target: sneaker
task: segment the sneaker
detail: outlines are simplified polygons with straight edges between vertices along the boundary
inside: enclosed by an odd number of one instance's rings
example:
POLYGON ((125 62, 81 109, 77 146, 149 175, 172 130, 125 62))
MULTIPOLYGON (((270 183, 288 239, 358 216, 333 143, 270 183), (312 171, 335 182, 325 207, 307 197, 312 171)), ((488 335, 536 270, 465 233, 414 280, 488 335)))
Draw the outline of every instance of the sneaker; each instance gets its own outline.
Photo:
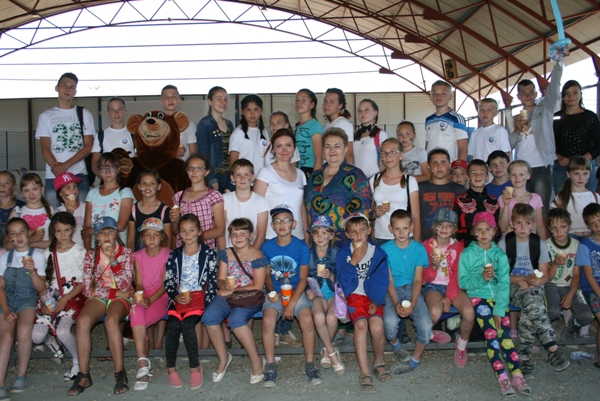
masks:
POLYGON ((511 384, 505 372, 498 377, 498 382, 500 390, 501 395, 505 397, 511 397, 515 396, 516 393, 511 384))
POLYGON ((530 396, 532 391, 522 374, 515 374, 513 378, 513 387, 520 393, 527 396, 530 396))
POLYGON ((289 331, 288 333, 280 335, 280 343, 282 344, 286 344, 292 347, 297 348, 301 347, 302 346, 302 342, 298 340, 292 332, 293 331, 289 331))
POLYGON ((467 354, 466 349, 464 350, 459 350, 458 345, 458 335, 457 338, 455 342, 455 348, 454 361, 456 366, 460 368, 462 368, 466 366, 467 360, 467 354))
POLYGON ((192 390, 197 389, 201 387, 203 383, 203 373, 201 365, 199 371, 190 372, 190 379, 189 388, 192 390))
POLYGON ((451 340, 451 336, 447 333, 442 331, 436 330, 432 330, 432 332, 430 340, 440 344, 446 344, 450 342, 451 340))
POLYGON ((555 372, 559 372, 564 370, 568 368, 570 366, 570 362, 564 358, 560 352, 558 351, 554 351, 556 352, 549 352, 548 355, 548 361, 553 367, 555 372))
POLYGON ((8 392, 7 391, 4 386, 0 386, 0 400, 3 400, 10 401, 10 396, 8 392))
POLYGON ((520 365, 520 369, 524 377, 530 379, 534 378, 534 367, 533 363, 529 360, 524 360, 526 361, 521 361, 520 365))
POLYGON ((276 370, 270 370, 264 372, 264 381, 262 385, 264 387, 271 388, 276 386, 277 377, 278 375, 276 370))
POLYGON ((182 388, 184 384, 178 372, 174 371, 175 372, 169 373, 168 377, 170 386, 174 388, 182 388))
POLYGON ((311 385, 319 385, 323 383, 323 379, 321 377, 319 373, 319 370, 313 367, 314 368, 307 369, 306 374, 307 377, 311 385))
POLYGON ((409 362, 407 361, 405 362, 399 362, 393 365, 390 370, 393 374, 403 374, 412 371, 412 369, 409 362))
POLYGON ((400 362, 407 362, 410 360, 411 356, 411 355, 408 351, 403 348, 398 348, 400 349, 394 350, 394 353, 400 362))
POLYGON ((15 394, 22 393, 25 389, 27 386, 27 381, 24 377, 18 376, 17 376, 10 390, 11 393, 15 394))
POLYGON ((281 346, 280 339, 280 335, 277 333, 275 333, 275 347, 279 347, 281 346))

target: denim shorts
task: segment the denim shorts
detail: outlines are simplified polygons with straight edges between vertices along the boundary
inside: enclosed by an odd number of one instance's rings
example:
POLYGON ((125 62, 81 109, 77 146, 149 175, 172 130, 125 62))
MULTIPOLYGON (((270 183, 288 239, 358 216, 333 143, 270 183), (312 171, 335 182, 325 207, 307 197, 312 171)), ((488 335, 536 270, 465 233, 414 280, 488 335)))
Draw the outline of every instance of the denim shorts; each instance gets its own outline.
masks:
POLYGON ((594 316, 597 316, 600 312, 600 298, 593 292, 583 292, 583 295, 589 306, 594 316))
MULTIPOLYGON (((39 295, 33 286, 32 282, 27 270, 22 268, 7 267, 3 275, 3 278, 5 282, 5 289, 8 306, 11 312, 18 313, 25 309, 36 309, 38 301, 39 295)), ((0 314, 4 313, 0 309, 0 314)))
MULTIPOLYGON (((312 301, 307 298, 305 293, 303 293, 296 304, 294 310, 294 316, 297 318, 300 311, 308 307, 312 308, 312 301)), ((271 302, 267 296, 262 308, 263 311, 270 308, 277 310, 279 315, 278 319, 283 316, 283 307, 281 301, 281 295, 277 302, 271 302)))
POLYGON ((422 296, 424 297, 427 292, 432 291, 436 291, 440 293, 444 296, 446 295, 447 287, 447 285, 438 284, 434 284, 429 282, 426 282, 423 287, 422 290, 422 296))
POLYGON ((241 307, 231 308, 227 302, 226 298, 220 296, 216 296, 207 307, 202 317, 202 323, 206 326, 213 326, 221 324, 226 319, 228 319, 228 324, 231 330, 247 325, 252 316, 258 312, 261 311, 262 305, 259 305, 251 307, 241 307))

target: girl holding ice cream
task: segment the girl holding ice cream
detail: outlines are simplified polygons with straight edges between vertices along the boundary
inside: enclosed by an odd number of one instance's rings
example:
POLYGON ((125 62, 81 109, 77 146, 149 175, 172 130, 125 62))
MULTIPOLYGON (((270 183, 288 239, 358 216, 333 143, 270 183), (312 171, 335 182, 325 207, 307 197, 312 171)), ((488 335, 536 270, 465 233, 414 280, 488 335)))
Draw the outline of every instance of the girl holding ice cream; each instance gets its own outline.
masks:
POLYGON ((76 225, 72 238, 74 242, 82 246, 84 245, 82 233, 85 215, 86 203, 78 201, 79 190, 78 185, 82 182, 82 178, 77 177, 68 171, 57 176, 54 180, 54 187, 59 201, 62 205, 57 210, 57 212, 64 211, 69 213, 74 216, 76 225))

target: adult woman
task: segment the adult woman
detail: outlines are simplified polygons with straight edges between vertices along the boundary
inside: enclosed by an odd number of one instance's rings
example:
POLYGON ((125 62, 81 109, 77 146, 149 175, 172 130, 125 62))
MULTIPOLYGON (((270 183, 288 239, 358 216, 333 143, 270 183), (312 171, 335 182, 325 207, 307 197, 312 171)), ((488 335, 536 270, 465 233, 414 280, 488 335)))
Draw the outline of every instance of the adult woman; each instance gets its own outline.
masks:
MULTIPOLYGON (((299 216, 291 234, 303 240, 305 236, 304 223, 306 219, 306 210, 303 206, 304 187, 306 183, 306 177, 302 171, 292 165, 291 161, 296 145, 296 137, 289 129, 279 129, 271 138, 271 145, 272 151, 277 159, 271 164, 261 169, 254 184, 254 191, 267 199, 270 209, 281 204, 286 204, 290 206, 294 216, 299 216)), ((271 225, 271 218, 269 214, 269 221, 267 227, 266 239, 271 239, 277 236, 271 225)))
POLYGON ((397 138, 388 138, 381 144, 381 159, 384 169, 382 173, 377 174, 370 179, 370 186, 373 194, 374 212, 376 219, 374 227, 374 238, 380 244, 395 238, 389 229, 391 214, 398 209, 410 211, 414 226, 413 237, 416 241, 421 242, 421 234, 420 211, 418 182, 414 177, 406 175, 403 171, 401 145, 397 138))
POLYGON ((342 129, 346 133, 348 140, 346 159, 350 164, 354 164, 354 152, 353 148, 354 134, 354 125, 348 120, 351 116, 350 112, 347 110, 346 99, 344 92, 337 88, 330 88, 326 91, 323 105, 323 109, 326 119, 328 122, 324 129, 326 130, 334 127, 342 129))
POLYGON ((323 130, 321 124, 317 121, 316 116, 317 97, 310 89, 301 89, 297 94, 295 100, 295 107, 300 116, 300 120, 295 129, 296 140, 300 154, 300 160, 298 166, 306 175, 306 177, 310 176, 313 170, 321 168, 323 161, 321 140, 323 130))
POLYGON ((345 132, 339 128, 331 128, 326 130, 323 139, 324 156, 326 163, 322 169, 314 171, 307 184, 305 192, 305 202, 308 213, 309 222, 314 221, 319 215, 328 215, 331 219, 336 232, 337 246, 343 246, 348 240, 342 227, 342 223, 345 217, 354 212, 360 212, 368 215, 372 206, 371 196, 367 177, 361 170, 347 163, 345 159, 348 151, 348 138, 345 132))
POLYGON ((222 165, 224 160, 223 153, 223 140, 225 136, 228 139, 234 128, 232 123, 223 117, 228 107, 228 96, 226 90, 218 85, 209 90, 207 97, 209 108, 207 116, 203 117, 197 125, 196 136, 198 153, 207 156, 213 168, 208 176, 209 186, 216 190, 232 189, 228 183, 228 174, 217 176, 217 171, 222 165))
MULTIPOLYGON (((555 193, 559 193, 567 179, 566 174, 569 159, 573 156, 584 156, 592 162, 593 171, 591 176, 594 176, 596 164, 595 160, 600 154, 600 122, 596 114, 590 110, 584 109, 580 84, 574 80, 569 80, 563 85, 562 92, 561 110, 555 114, 554 127, 554 133, 557 159, 554 163, 553 172, 553 187, 555 193)), ((592 192, 596 190, 596 180, 590 179, 585 187, 592 192)))

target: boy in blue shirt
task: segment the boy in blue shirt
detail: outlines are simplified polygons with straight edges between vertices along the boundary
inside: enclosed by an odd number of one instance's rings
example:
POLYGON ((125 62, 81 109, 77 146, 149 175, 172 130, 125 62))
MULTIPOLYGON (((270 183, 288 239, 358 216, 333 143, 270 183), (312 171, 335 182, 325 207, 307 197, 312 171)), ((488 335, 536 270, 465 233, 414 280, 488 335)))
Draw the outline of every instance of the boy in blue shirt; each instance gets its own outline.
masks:
POLYGON ((429 266, 427 251, 422 244, 411 239, 410 236, 413 226, 410 213, 400 209, 392 213, 389 228, 394 235, 394 240, 386 242, 382 247, 389 257, 389 285, 384 308, 384 316, 385 336, 391 344, 396 355, 401 360, 392 367, 392 373, 399 374, 410 372, 418 366, 421 357, 432 335, 432 322, 428 308, 421 294, 423 269, 429 266), (412 318, 416 333, 416 344, 412 359, 409 353, 402 349, 401 343, 396 339, 399 321, 408 317, 412 318))
POLYGON ((269 295, 263 304, 263 315, 262 338, 266 359, 263 387, 275 387, 277 379, 277 368, 275 360, 275 324, 281 317, 290 321, 296 316, 302 330, 302 340, 305 353, 305 371, 310 383, 314 385, 322 384, 323 380, 314 364, 315 332, 311 309, 312 303, 305 295, 309 270, 309 263, 310 251, 305 242, 293 236, 292 231, 297 223, 294 219, 291 206, 285 205, 278 205, 270 211, 272 226, 277 236, 263 244, 261 251, 269 261, 266 274, 265 286, 269 295), (286 271, 292 288, 292 297, 286 306, 282 306, 281 287, 286 271), (270 296, 273 290, 278 293, 274 298, 270 296))
POLYGON ((353 213, 343 221, 343 225, 347 236, 351 241, 338 250, 336 257, 337 278, 347 300, 348 314, 354 325, 354 346, 360 370, 359 380, 362 392, 371 393, 375 391, 372 378, 368 364, 367 349, 367 336, 370 331, 374 355, 374 362, 373 369, 376 376, 382 383, 392 378, 383 363, 385 340, 383 325, 383 310, 384 296, 389 283, 387 257, 381 248, 367 242, 371 229, 368 218, 360 213, 353 213))

